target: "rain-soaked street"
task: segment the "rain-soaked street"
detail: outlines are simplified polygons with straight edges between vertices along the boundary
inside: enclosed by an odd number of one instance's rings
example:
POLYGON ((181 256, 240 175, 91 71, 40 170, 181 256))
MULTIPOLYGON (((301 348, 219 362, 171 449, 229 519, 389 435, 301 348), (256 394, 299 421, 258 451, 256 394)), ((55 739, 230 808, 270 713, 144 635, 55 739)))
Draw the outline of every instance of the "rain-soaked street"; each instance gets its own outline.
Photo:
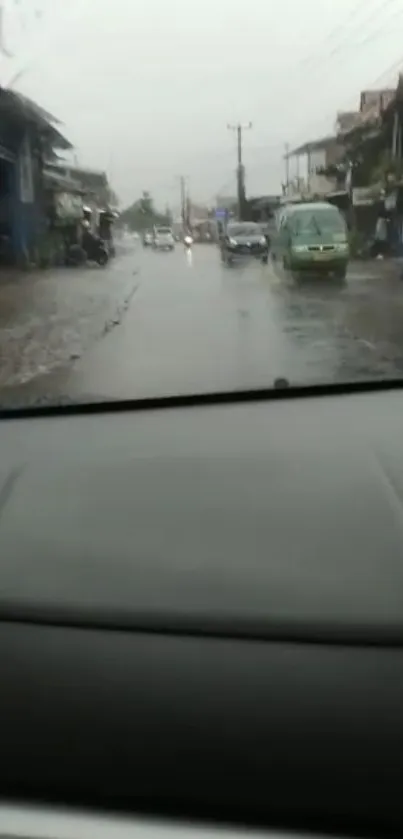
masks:
POLYGON ((64 270, 48 276, 41 296, 30 295, 31 315, 25 314, 24 329, 18 309, 4 311, 0 327, 3 379, 0 393, 2 406, 28 404, 52 400, 115 399, 269 386, 280 376, 299 384, 402 375, 403 371, 403 284, 395 271, 386 270, 381 263, 352 264, 346 284, 324 279, 297 282, 257 262, 239 264, 229 268, 222 265, 215 245, 196 245, 189 254, 178 244, 174 253, 155 253, 133 243, 105 269, 64 270), (72 298, 66 306, 65 295, 72 298))

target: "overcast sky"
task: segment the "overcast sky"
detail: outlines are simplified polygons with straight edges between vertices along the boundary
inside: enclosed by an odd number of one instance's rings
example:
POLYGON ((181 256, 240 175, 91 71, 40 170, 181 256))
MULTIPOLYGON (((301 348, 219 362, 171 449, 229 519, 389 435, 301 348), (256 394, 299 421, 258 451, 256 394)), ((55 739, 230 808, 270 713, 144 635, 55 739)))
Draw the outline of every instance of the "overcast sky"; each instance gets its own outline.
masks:
POLYGON ((248 194, 277 193, 285 173, 282 157, 285 142, 291 145, 331 132, 336 111, 358 107, 359 90, 395 84, 402 56, 403 3, 399 0, 249 0, 50 0, 3 0, 3 45, 14 57, 2 57, 2 84, 24 69, 15 87, 35 99, 63 121, 65 134, 74 142, 79 163, 107 170, 123 204, 133 201, 143 189, 149 189, 160 203, 177 204, 179 173, 188 175, 193 199, 212 202, 217 192, 234 193, 235 135, 227 129, 227 122, 253 122, 253 127, 243 135, 248 194))

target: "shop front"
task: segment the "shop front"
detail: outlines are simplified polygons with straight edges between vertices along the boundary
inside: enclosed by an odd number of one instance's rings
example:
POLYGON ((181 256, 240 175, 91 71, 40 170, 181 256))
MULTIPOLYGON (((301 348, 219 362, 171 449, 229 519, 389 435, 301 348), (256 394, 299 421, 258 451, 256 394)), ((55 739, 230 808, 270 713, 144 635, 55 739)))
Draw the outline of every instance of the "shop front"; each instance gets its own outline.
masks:
POLYGON ((16 169, 16 155, 8 148, 0 143, 0 265, 7 265, 12 264, 14 251, 13 243, 14 237, 13 214, 13 199, 16 177, 15 173, 16 169))
POLYGON ((71 246, 81 244, 83 213, 83 200, 80 192, 72 191, 60 184, 53 183, 51 189, 48 184, 46 192, 47 200, 48 235, 49 247, 49 261, 54 263, 65 264, 67 251, 71 246))

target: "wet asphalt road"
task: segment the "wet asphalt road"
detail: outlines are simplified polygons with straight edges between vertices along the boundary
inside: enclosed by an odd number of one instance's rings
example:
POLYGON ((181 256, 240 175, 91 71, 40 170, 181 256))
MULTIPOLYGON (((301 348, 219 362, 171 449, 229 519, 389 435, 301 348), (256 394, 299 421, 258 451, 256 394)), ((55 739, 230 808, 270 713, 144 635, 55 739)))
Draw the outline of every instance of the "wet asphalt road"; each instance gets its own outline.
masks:
MULTIPOLYGON (((403 282, 379 264, 352 266, 346 283, 319 278, 297 282, 286 275, 258 262, 243 262, 229 268, 222 265, 214 245, 195 245, 190 255, 179 244, 174 253, 155 253, 144 249, 138 244, 121 257, 119 272, 135 277, 135 292, 117 326, 91 345, 80 358, 20 387, 7 389, 11 402, 19 395, 23 403, 51 398, 71 400, 116 399, 270 386, 276 378, 285 377, 292 383, 301 384, 403 375, 403 282)), ((5 388, 0 400, 7 405, 5 388)))

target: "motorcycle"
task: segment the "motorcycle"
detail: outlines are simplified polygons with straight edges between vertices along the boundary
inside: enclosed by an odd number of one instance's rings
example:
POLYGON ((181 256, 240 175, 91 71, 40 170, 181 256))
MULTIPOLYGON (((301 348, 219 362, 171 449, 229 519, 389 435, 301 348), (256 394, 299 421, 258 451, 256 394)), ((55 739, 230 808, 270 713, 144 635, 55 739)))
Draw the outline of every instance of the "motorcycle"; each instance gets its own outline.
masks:
POLYGON ((69 246, 67 250, 66 259, 66 264, 72 266, 84 265, 87 261, 95 262, 100 266, 104 267, 109 262, 109 255, 108 250, 104 241, 101 237, 88 234, 85 238, 82 246, 75 244, 69 246))
POLYGON ((186 249, 190 249, 193 243, 193 238, 189 235, 188 235, 184 237, 184 244, 186 249))

